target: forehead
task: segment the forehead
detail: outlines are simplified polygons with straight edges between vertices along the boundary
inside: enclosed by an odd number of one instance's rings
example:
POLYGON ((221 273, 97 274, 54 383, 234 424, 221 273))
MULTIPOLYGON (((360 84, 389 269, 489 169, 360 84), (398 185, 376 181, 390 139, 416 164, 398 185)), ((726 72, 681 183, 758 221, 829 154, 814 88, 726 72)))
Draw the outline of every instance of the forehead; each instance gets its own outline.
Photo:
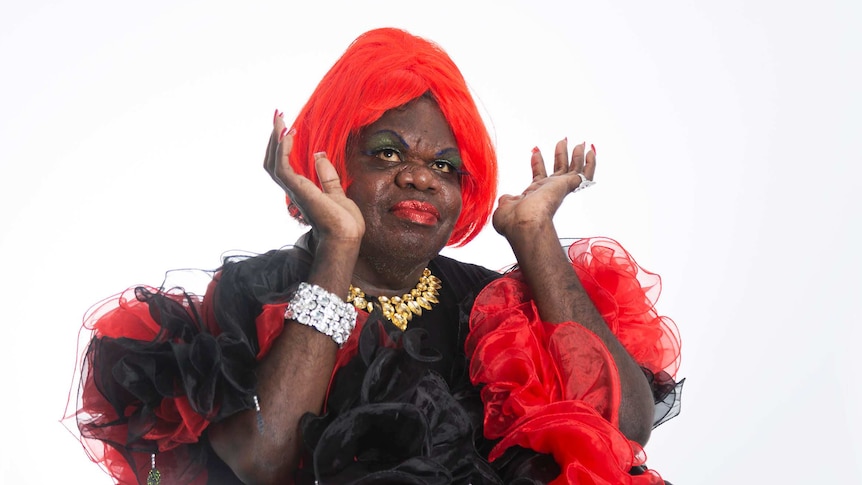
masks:
POLYGON ((446 145, 450 147, 457 147, 455 138, 449 125, 435 101, 425 97, 421 97, 400 107, 391 109, 383 114, 377 121, 363 128, 360 132, 360 136, 366 137, 381 131, 392 131, 398 134, 408 143, 421 141, 433 145, 446 145))

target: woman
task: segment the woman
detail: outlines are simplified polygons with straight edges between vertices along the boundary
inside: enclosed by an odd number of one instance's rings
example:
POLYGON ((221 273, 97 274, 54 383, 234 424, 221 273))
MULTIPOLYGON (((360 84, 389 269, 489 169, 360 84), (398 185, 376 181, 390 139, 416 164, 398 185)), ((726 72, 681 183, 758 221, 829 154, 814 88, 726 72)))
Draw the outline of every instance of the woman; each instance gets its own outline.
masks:
POLYGON ((486 223, 495 199, 496 160, 492 145, 459 71, 444 52, 431 43, 396 29, 378 29, 361 35, 328 72, 289 130, 277 111, 264 166, 286 193, 292 214, 312 227, 293 248, 224 264, 202 300, 181 292, 141 288, 94 321, 95 335, 88 350, 78 421, 83 436, 104 443, 89 450, 120 482, 213 483, 549 483, 663 483, 656 473, 644 470, 642 450, 654 421, 656 401, 673 403, 678 344, 665 319, 656 315, 637 265, 611 240, 582 240, 564 252, 551 219, 566 196, 592 183, 596 165, 595 149, 558 142, 550 176, 538 148, 531 154, 533 180, 520 196, 502 196, 492 218, 494 229, 508 240, 518 261, 518 270, 502 278, 492 271, 439 256, 444 245, 468 243, 486 223))

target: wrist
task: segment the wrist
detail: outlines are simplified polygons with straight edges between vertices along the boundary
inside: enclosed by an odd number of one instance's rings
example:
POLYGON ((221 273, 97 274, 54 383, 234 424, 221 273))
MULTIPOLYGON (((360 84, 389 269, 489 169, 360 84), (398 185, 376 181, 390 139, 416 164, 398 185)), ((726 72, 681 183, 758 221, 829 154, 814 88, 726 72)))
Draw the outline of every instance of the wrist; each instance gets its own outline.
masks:
POLYGON ((362 236, 357 237, 341 235, 335 236, 330 234, 322 233, 316 230, 312 230, 309 234, 308 245, 308 250, 314 255, 316 260, 320 256, 329 258, 346 259, 358 257, 359 250, 362 242, 362 236))
POLYGON ((315 230, 306 234, 298 241, 298 245, 311 256, 311 266, 307 282, 321 287, 333 293, 346 297, 359 252, 359 243, 348 239, 321 239, 315 230))
POLYGON ((507 240, 515 252, 520 248, 527 248, 534 247, 541 241, 553 241, 556 246, 558 243, 558 239, 555 227, 551 219, 536 219, 519 222, 504 229, 501 233, 507 240))
POLYGON ((284 318, 312 328, 321 333, 330 337, 340 347, 348 339, 354 328, 356 320, 356 310, 353 305, 343 301, 342 297, 314 284, 304 282, 299 285, 295 294, 289 303, 285 311, 284 318))

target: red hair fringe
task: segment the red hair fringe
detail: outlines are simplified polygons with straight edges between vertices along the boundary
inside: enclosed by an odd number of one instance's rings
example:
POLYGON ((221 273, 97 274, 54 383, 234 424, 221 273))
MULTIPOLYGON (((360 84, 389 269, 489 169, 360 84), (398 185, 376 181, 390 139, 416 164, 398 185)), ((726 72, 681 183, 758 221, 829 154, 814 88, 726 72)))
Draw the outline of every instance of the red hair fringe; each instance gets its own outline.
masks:
POLYGON ((451 128, 458 145, 466 175, 461 178, 462 211, 447 244, 461 246, 473 239, 481 230, 490 216, 496 196, 497 178, 497 160, 492 141, 460 71, 447 54, 436 44, 398 29, 382 28, 366 32, 356 39, 323 78, 292 125, 297 129, 289 161, 296 172, 319 184, 314 167, 313 153, 325 151, 341 177, 345 190, 351 181, 347 179, 346 154, 348 140, 366 126, 376 121, 388 110, 399 107, 428 93, 433 97, 451 128))

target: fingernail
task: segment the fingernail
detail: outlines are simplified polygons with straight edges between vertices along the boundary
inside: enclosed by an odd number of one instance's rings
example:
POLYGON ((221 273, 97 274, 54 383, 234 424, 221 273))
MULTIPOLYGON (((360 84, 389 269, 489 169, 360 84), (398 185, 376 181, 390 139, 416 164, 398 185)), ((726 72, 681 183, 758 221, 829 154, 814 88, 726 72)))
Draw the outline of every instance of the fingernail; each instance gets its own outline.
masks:
POLYGON ((594 144, 591 144, 591 149, 594 153, 594 155, 597 155, 597 152, 594 144))
POLYGON ((279 113, 278 109, 275 109, 273 117, 273 124, 275 124, 277 118, 279 113))
POLYGON ((293 136, 295 135, 297 131, 295 127, 291 127, 287 134, 291 136, 293 136))
POLYGON ((536 146, 534 146, 531 151, 534 154, 539 152, 539 148, 536 146))
POLYGON ((287 133, 288 131, 288 129, 286 127, 282 129, 280 134, 279 137, 279 142, 281 142, 287 133))
POLYGON ((314 159, 317 160, 322 158, 326 158, 326 156, 327 156, 325 151, 320 151, 322 152, 317 152, 313 154, 314 159))
POLYGON ((283 112, 279 112, 278 116, 279 118, 283 118, 284 113, 283 112))

